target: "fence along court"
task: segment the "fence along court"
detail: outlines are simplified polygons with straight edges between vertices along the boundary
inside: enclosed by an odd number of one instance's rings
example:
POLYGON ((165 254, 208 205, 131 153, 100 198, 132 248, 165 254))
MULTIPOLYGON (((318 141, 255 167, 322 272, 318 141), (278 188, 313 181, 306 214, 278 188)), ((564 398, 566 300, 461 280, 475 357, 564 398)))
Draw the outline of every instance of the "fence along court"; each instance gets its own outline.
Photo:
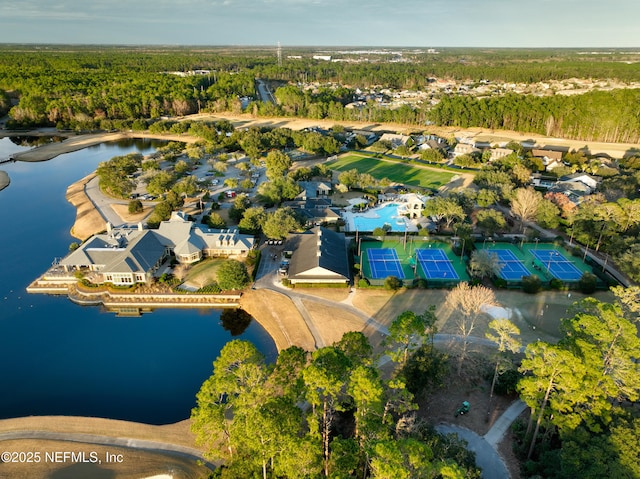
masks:
POLYGON ((367 249, 367 256, 371 273, 371 277, 374 279, 383 279, 389 276, 395 276, 403 280, 405 277, 399 258, 395 249, 387 248, 381 248, 379 249, 367 249))
POLYGON ((460 279, 454 268, 451 261, 443 250, 433 248, 435 249, 416 249, 416 257, 424 274, 426 279, 460 279))

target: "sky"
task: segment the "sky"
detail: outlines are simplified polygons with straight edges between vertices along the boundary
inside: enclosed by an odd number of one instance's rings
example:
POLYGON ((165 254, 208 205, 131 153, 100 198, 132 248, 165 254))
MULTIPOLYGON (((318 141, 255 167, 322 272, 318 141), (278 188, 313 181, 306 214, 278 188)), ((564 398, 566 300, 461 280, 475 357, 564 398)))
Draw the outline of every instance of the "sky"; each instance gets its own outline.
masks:
POLYGON ((165 45, 260 45, 323 46, 512 47, 640 47, 640 0, 286 0, 0 0, 0 43, 126 44, 165 45))

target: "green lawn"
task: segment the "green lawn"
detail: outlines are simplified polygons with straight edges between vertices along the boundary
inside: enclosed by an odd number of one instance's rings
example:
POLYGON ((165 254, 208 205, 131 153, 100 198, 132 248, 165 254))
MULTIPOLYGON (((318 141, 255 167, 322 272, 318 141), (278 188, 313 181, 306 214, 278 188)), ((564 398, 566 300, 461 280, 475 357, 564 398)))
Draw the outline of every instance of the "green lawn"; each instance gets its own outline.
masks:
POLYGON ((210 284, 217 279, 217 270, 225 259, 223 258, 209 258, 198 263, 189 269, 185 278, 184 279, 185 282, 189 282, 202 287, 210 284))
POLYGON ((449 182, 455 174, 443 171, 437 171, 415 167, 404 163, 383 161, 377 158, 356 153, 348 153, 336 160, 330 162, 326 165, 333 170, 344 171, 354 169, 361 173, 368 173, 377 179, 387 178, 393 182, 424 188, 437 189, 441 186, 449 182))

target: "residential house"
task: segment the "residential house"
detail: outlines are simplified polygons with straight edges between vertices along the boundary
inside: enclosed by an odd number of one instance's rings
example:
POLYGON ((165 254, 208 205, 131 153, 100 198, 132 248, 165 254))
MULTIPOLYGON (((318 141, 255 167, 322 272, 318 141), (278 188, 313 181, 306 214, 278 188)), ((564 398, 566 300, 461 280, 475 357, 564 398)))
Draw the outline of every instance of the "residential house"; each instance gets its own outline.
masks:
POLYGON ((319 283, 348 284, 351 279, 345 236, 322 227, 316 227, 302 234, 294 234, 289 237, 285 246, 285 251, 291 254, 288 271, 288 278, 292 284, 307 283, 305 284, 319 283))
POLYGON ((332 186, 330 182, 318 181, 301 181, 297 183, 303 188, 303 191, 295 198, 304 200, 308 199, 312 199, 322 197, 326 197, 332 193, 332 186))
POLYGON ((309 208, 311 209, 303 208, 296 211, 299 215, 308 226, 324 224, 336 224, 341 218, 341 216, 337 209, 331 208, 309 208))
POLYGON ((546 163, 543 159, 543 164, 545 164, 545 167, 546 171, 551 171, 557 168, 566 166, 561 160, 553 159, 551 160, 547 160, 546 163))
POLYGON ((533 148, 531 152, 532 157, 540 158, 547 171, 550 171, 554 169, 565 165, 562 161, 562 152, 553 150, 545 149, 539 149, 533 148))
MULTIPOLYGON (((365 138, 367 142, 367 145, 371 145, 375 142, 377 138, 377 133, 365 130, 353 130, 347 135, 347 140, 350 141, 357 136, 361 136, 365 138)), ((363 106, 367 105, 365 103, 363 106)))
POLYGON ((561 177, 549 191, 555 193, 564 193, 572 203, 576 205, 580 204, 583 200, 585 196, 592 194, 596 189, 601 178, 592 176, 586 173, 578 173, 561 177))
POLYGON ((416 141, 418 145, 418 149, 421 150, 433 149, 436 150, 447 151, 449 147, 447 142, 442 138, 438 137, 434 135, 419 136, 416 141))
POLYGON ((394 149, 400 146, 406 146, 411 138, 411 137, 407 135, 385 133, 380 137, 379 141, 387 141, 391 143, 393 149, 394 149))
POLYGON ((532 173, 530 177, 531 184, 536 187, 548 189, 552 188, 556 183, 556 178, 549 176, 545 176, 539 173, 532 173))
POLYGON ((488 151, 490 151, 490 157, 489 161, 493 161, 498 160, 507 156, 508 156, 514 152, 513 150, 506 148, 492 148, 488 151))
POLYGON ((458 143, 455 147, 453 151, 453 156, 455 157, 463 155, 471 155, 475 153, 481 153, 481 150, 472 145, 465 143, 458 143))
POLYGON ((564 176, 559 179, 560 182, 577 183, 581 183, 589 188, 588 195, 596 190, 598 185, 602 178, 598 177, 585 173, 575 173, 573 174, 564 176))
POLYGON ((297 198, 296 200, 284 202, 283 206, 292 208, 308 226, 323 224, 335 224, 341 217, 338 208, 332 208, 332 202, 330 198, 313 198, 305 199, 297 198))

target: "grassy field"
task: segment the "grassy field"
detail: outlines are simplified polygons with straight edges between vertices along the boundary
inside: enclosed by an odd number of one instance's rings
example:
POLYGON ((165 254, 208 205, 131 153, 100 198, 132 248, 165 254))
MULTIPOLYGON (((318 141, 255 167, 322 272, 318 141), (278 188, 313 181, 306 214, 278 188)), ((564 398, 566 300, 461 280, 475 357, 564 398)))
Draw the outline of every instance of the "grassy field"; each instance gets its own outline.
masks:
POLYGON ((449 182, 455 175, 452 173, 413 166, 399 162, 384 161, 374 157, 356 153, 348 153, 336 160, 327 163, 328 167, 335 170, 342 171, 354 169, 361 173, 368 173, 377 179, 387 178, 393 182, 401 183, 412 186, 435 189, 449 182))
POLYGON ((224 259, 220 258, 210 258, 202 261, 189 269, 184 279, 185 282, 199 287, 203 287, 217 280, 217 271, 220 265, 223 263, 224 259))

